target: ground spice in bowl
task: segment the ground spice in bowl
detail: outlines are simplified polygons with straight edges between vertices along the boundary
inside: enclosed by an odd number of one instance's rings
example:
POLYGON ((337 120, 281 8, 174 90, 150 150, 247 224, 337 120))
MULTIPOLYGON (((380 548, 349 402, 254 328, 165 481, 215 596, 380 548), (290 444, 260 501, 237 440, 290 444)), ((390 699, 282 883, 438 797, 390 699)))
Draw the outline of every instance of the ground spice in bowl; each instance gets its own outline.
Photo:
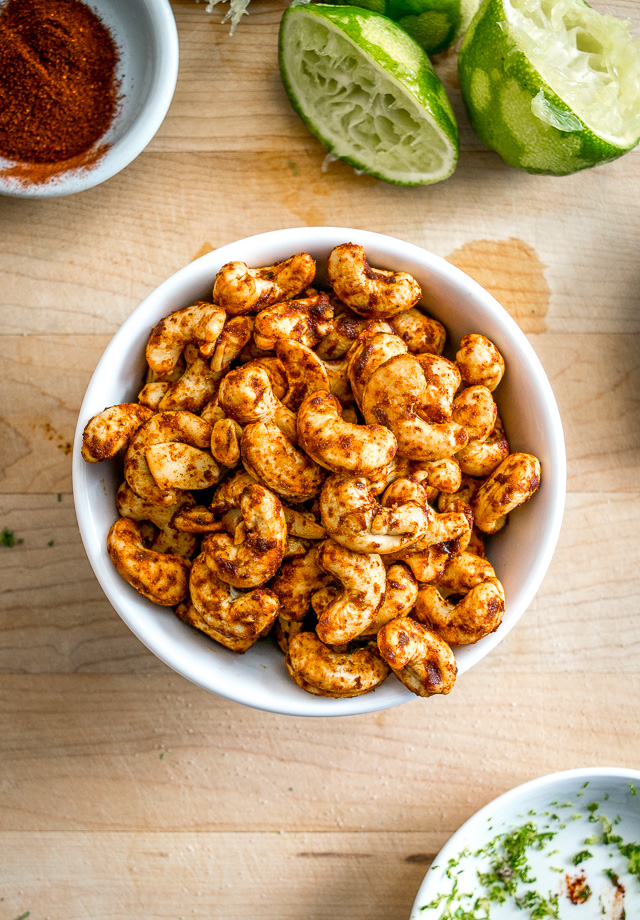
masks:
POLYGON ((118 51, 110 33, 93 11, 79 0, 9 0, 0 8, 0 156, 15 162, 0 172, 31 182, 47 181, 53 175, 81 166, 90 167, 106 152, 106 145, 95 147, 112 123, 118 107, 118 83, 116 75, 118 51))

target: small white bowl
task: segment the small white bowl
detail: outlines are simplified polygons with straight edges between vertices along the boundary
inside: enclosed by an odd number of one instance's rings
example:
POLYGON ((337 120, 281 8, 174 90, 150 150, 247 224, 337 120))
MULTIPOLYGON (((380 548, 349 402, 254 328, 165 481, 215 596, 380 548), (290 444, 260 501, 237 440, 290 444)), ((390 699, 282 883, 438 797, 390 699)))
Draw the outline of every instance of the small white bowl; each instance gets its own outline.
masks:
POLYGON ((179 54, 177 29, 169 0, 84 0, 85 4, 94 11, 109 30, 119 51, 118 76, 121 88, 119 109, 111 126, 95 146, 108 145, 108 150, 93 166, 74 168, 58 174, 43 182, 33 182, 1 172, 23 162, 0 158, 0 193, 11 197, 32 198, 60 197, 76 193, 100 184, 121 171, 145 149, 160 127, 171 103, 177 79, 179 54))
POLYGON ((145 346, 150 330, 161 317, 196 300, 210 298, 215 274, 226 261, 241 260, 254 267, 272 264, 302 250, 313 254, 319 265, 318 281, 322 283, 327 256, 335 245, 345 242, 362 243, 373 266, 411 272, 422 286, 424 307, 447 327, 448 342, 457 345, 464 333, 481 332, 495 342, 506 360, 506 375, 495 395, 512 450, 531 452, 541 459, 543 484, 528 504, 512 514, 507 528, 492 540, 489 555, 506 590, 506 614, 499 630, 476 644, 457 649, 456 656, 460 676, 492 650, 515 625, 535 595, 548 568, 559 534, 565 501, 566 463, 562 426, 552 389, 536 354, 516 323, 488 292, 456 267, 415 245, 375 233, 351 229, 321 227, 278 230, 235 242, 201 257, 173 275, 146 298, 116 333, 94 372, 81 407, 75 439, 73 466, 74 492, 78 522, 89 560, 103 589, 118 613, 143 643, 172 668, 204 688, 255 708, 295 715, 344 715, 385 709, 416 698, 392 675, 376 691, 350 699, 331 699, 314 696, 298 688, 286 673, 282 654, 272 642, 262 642, 239 657, 178 620, 171 610, 152 604, 127 584, 112 566, 106 550, 106 535, 116 516, 114 494, 123 476, 118 463, 86 464, 80 456, 82 431, 89 418, 108 406, 136 399, 145 369, 145 346))
MULTIPOLYGON (((619 875, 624 885, 628 878, 623 858, 598 844, 585 843, 585 838, 597 836, 602 829, 598 821, 590 822, 588 806, 597 801, 599 810, 613 822, 619 817, 614 831, 627 842, 638 843, 640 839, 640 771, 624 768, 604 767, 575 769, 543 776, 510 790, 483 807, 455 832, 436 856, 419 889, 411 913, 410 920, 439 920, 444 908, 444 902, 437 908, 425 907, 440 895, 452 891, 452 880, 445 875, 451 859, 456 865, 456 871, 463 870, 458 878, 459 892, 473 891, 474 897, 483 894, 476 882, 474 860, 460 859, 460 854, 466 849, 474 852, 482 848, 498 834, 521 826, 528 821, 536 822, 539 832, 547 825, 557 833, 547 849, 556 851, 550 861, 545 853, 529 855, 536 882, 528 887, 559 893, 562 908, 559 916, 574 916, 574 909, 563 891, 565 872, 573 876, 584 874, 593 896, 576 911, 581 920, 593 920, 612 915, 611 910, 602 911, 615 892, 604 872, 608 869, 619 875), (573 857, 586 849, 592 854, 590 858, 574 866, 573 857)), ((626 917, 640 918, 640 886, 634 879, 626 890, 626 917)), ((503 908, 492 906, 491 916, 496 920, 521 914, 508 904, 503 908)), ((471 901, 464 899, 463 904, 470 910, 471 901)), ((455 900, 450 907, 453 911, 459 904, 455 900)))

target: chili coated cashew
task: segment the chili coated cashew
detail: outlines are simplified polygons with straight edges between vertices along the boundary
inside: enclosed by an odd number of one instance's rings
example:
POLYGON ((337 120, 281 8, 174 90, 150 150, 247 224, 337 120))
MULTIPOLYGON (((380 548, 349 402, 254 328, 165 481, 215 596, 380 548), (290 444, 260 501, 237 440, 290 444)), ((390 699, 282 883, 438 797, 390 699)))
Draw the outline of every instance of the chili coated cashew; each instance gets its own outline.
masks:
POLYGON ((507 514, 528 501, 539 488, 541 473, 539 460, 535 456, 525 453, 515 453, 508 456, 479 488, 471 502, 476 526, 484 533, 493 534, 504 526, 507 514))
POLYGON ((158 322, 152 331, 146 347, 146 356, 149 366, 158 375, 168 374, 174 367, 186 345, 190 342, 207 344, 216 342, 223 329, 226 318, 224 310, 219 305, 198 301, 192 305, 176 311, 158 322))
POLYGON ((194 499, 188 492, 181 493, 176 504, 166 508, 148 502, 137 495, 124 481, 118 489, 116 495, 116 504, 119 516, 139 522, 150 521, 157 530, 149 548, 157 553, 174 553, 191 559, 198 545, 197 537, 192 533, 182 532, 174 526, 172 520, 175 514, 194 508, 194 499))
POLYGON ((284 407, 274 394, 268 369, 260 363, 256 362, 236 368, 228 373, 221 382, 218 394, 219 405, 226 415, 241 425, 272 420, 281 428, 290 440, 296 440, 296 428, 295 417, 291 410, 284 407))
POLYGON ((443 570, 432 582, 439 588, 447 592, 457 594, 465 594, 485 581, 496 578, 495 571, 487 559, 468 551, 464 551, 450 558, 443 570))
POLYGON ((331 384, 325 365, 311 349, 300 343, 287 340, 281 340, 275 343, 276 354, 285 370, 288 386, 287 392, 282 400, 283 405, 294 411, 298 409, 306 397, 312 393, 319 391, 330 392, 331 384))
POLYGON ((314 593, 331 582, 332 578, 318 563, 319 545, 311 548, 305 556, 293 558, 284 562, 280 570, 271 582, 269 587, 278 598, 281 606, 280 615, 286 619, 301 622, 309 610, 311 603, 311 598, 314 593))
POLYGON ((325 528, 316 520, 314 515, 310 513, 303 513, 295 509, 283 506, 284 514, 287 525, 288 535, 307 540, 324 540, 327 536, 325 528))
POLYGON ((342 589, 336 598, 322 610, 315 608, 318 615, 317 634, 321 641, 329 645, 343 645, 355 638, 370 625, 384 599, 386 576, 385 568, 379 555, 349 551, 332 540, 326 540, 320 547, 318 558, 319 565, 342 585, 342 589))
POLYGON ((373 331, 373 327, 369 327, 361 334, 348 355, 348 375, 353 395, 361 410, 363 395, 366 384, 376 369, 392 357, 407 353, 407 346, 398 336, 389 331, 373 331))
POLYGON ((419 588, 414 617, 434 632, 450 645, 462 645, 473 644, 494 631, 501 625, 505 607, 504 591, 498 579, 490 578, 473 587, 456 605, 443 597, 436 586, 424 585, 419 588))
POLYGON ((399 454, 415 460, 437 460, 451 457, 467 443, 468 438, 465 428, 450 419, 450 410, 455 390, 451 392, 455 379, 445 359, 431 355, 416 356, 404 354, 389 359, 372 374, 365 387, 363 398, 363 411, 366 422, 370 424, 382 424, 393 432, 397 440, 399 454), (433 370, 436 360, 439 366, 433 370))
POLYGON ((438 507, 439 511, 443 512, 452 510, 455 503, 460 501, 470 505, 473 498, 481 484, 481 480, 472 477, 463 473, 458 489, 451 493, 441 494, 438 498, 438 507))
POLYGON ((348 698, 361 695, 374 689, 381 684, 388 675, 389 669, 380 656, 374 642, 350 652, 331 650, 312 632, 302 632, 289 638, 286 662, 287 671, 298 686, 312 694, 334 698, 348 698))
POLYGON ((171 442, 181 442, 203 450, 209 447, 211 438, 211 427, 208 422, 187 411, 157 413, 152 416, 136 433, 130 443, 125 456, 124 467, 125 479, 136 494, 150 502, 167 507, 176 503, 179 493, 176 489, 164 490, 160 488, 151 474, 146 457, 148 449, 157 444, 167 444, 171 442))
POLYGON ((251 269, 243 262, 238 261, 225 264, 216 275, 213 291, 214 300, 230 315, 256 313, 269 306, 292 298, 304 291, 312 282, 315 275, 315 262, 311 256, 302 252, 274 265, 261 268, 251 269))
POLYGON ((422 485, 426 492, 428 501, 432 501, 439 492, 452 493, 459 489, 461 481, 461 471, 456 459, 450 458, 434 461, 415 461, 396 455, 389 465, 373 476, 369 476, 371 490, 376 494, 383 492, 394 480, 401 478, 407 478, 414 479, 422 485))
POLYGON ((361 636, 376 635, 381 628, 393 619, 409 615, 413 609, 418 593, 417 581, 411 572, 405 565, 396 563, 387 568, 384 600, 371 623, 362 631, 361 636))
POLYGON ((262 485, 255 483, 244 488, 239 501, 240 516, 233 538, 225 533, 215 533, 206 537, 202 547, 208 566, 219 579, 239 588, 253 588, 264 584, 275 574, 283 559, 287 541, 287 528, 281 501, 262 485))
POLYGON ((240 459, 240 445, 243 429, 237 422, 231 419, 225 418, 217 420, 212 428, 211 445, 211 453, 218 462, 225 466, 232 467, 236 466, 240 459))
POLYGON ((461 374, 462 379, 467 386, 480 385, 486 386, 490 391, 495 390, 503 376, 505 368, 504 359, 494 344, 485 336, 477 334, 464 335, 461 341, 459 350, 456 355, 456 362, 461 374))
POLYGON ((477 440, 483 441, 487 439, 496 424, 497 414, 497 407, 489 389, 483 386, 471 386, 462 390, 454 400, 453 405, 452 418, 466 429, 470 441, 477 440))
POLYGON ((134 521, 127 518, 119 518, 110 528, 107 539, 107 547, 110 558, 120 575, 141 594, 153 602, 163 606, 172 606, 184 600, 188 592, 190 562, 181 555, 169 553, 159 553, 146 548, 143 542, 140 529, 134 521))
POLYGON ((406 502, 387 508, 377 503, 369 488, 368 481, 363 477, 349 476, 342 474, 333 474, 325 481, 320 498, 320 506, 322 522, 330 536, 341 545, 356 552, 367 552, 383 554, 396 552, 414 543, 426 532, 428 525, 428 513, 424 493, 417 484, 412 483, 419 491, 420 496, 417 502, 414 494, 410 495, 406 502))
POLYGON ((377 635, 378 648, 382 657, 389 665, 400 681, 410 690, 419 696, 426 697, 439 693, 448 694, 453 687, 457 674, 457 667, 453 653, 446 642, 420 624, 406 616, 391 621, 380 629, 377 635))
POLYGON ((210 366, 212 371, 219 374, 223 373, 240 354, 245 345, 250 341, 254 330, 254 319, 249 316, 237 316, 227 320, 223 329, 218 338, 215 342, 200 343, 200 350, 203 355, 211 358, 210 366))
MULTIPOLYGON (((157 405, 159 411, 183 409, 197 413, 201 412, 205 405, 215 397, 221 375, 213 372, 210 367, 208 359, 203 356, 195 346, 188 344, 185 349, 185 353, 192 350, 196 353, 188 358, 186 368, 176 383, 168 384, 157 405)), ((150 404, 153 398, 149 393, 150 388, 157 388, 159 384, 148 384, 140 395, 150 404)))
POLYGON ((312 296, 278 303, 260 312, 255 318, 254 340, 258 348, 268 351, 273 349, 277 341, 282 339, 296 341, 312 349, 322 338, 333 330, 333 307, 327 294, 322 293, 312 296))
POLYGON ((395 272, 373 268, 368 264, 363 247, 352 243, 346 243, 335 247, 329 256, 327 264, 328 278, 335 293, 352 311, 366 317, 379 318, 386 318, 415 307, 422 295, 421 288, 412 276, 403 272, 395 272))
POLYGON ((82 456, 86 462, 96 462, 112 458, 121 450, 125 449, 140 427, 154 415, 153 411, 147 407, 133 403, 127 403, 107 408, 93 417, 86 425, 83 433, 82 456))
POLYGON ((275 628, 275 637, 279 647, 286 656, 288 649, 289 643, 292 638, 305 630, 305 625, 301 622, 291 620, 279 615, 276 621, 275 628))
MULTIPOLYGON (((268 589, 258 588, 246 593, 241 593, 217 576, 206 563, 205 554, 201 553, 193 562, 189 583, 190 596, 194 606, 207 625, 219 633, 232 639, 250 641, 251 645, 271 627, 278 613, 279 603, 275 595, 268 589)), ((217 636, 212 635, 217 641, 221 641, 217 636)))
POLYGON ((319 492, 325 475, 322 469, 294 446, 292 442, 273 421, 250 424, 244 430, 241 442, 241 455, 244 468, 256 479, 286 499, 295 503, 311 499, 319 492))
MULTIPOLYGON (((414 478, 396 480, 389 485, 382 497, 381 503, 390 518, 395 508, 401 507, 407 502, 414 502, 425 509, 427 520, 426 527, 411 548, 416 551, 422 550, 434 545, 459 540, 468 540, 473 521, 473 517, 470 507, 462 503, 453 506, 450 512, 439 514, 428 505, 425 488, 414 478)), ((377 529, 374 523, 373 530, 377 529)))
POLYGON ((325 336, 316 348, 316 353, 324 360, 338 360, 346 356, 360 334, 371 324, 372 320, 363 318, 346 310, 345 305, 336 299, 336 304, 340 304, 344 312, 336 314, 336 307, 334 303, 334 313, 333 330, 325 336))
POLYGON ((220 470, 210 453, 185 443, 174 442, 151 445, 145 454, 150 472, 160 489, 167 491, 171 489, 192 490, 204 489, 214 484, 220 477, 220 470))
POLYGON ((381 426, 364 426, 343 421, 341 404, 335 396, 326 392, 315 392, 306 398, 300 407, 297 418, 298 439, 301 446, 314 461, 324 467, 335 472, 345 471, 366 476, 390 463, 398 449, 393 433, 381 426))
POLYGON ((207 621, 198 611, 190 599, 178 605, 175 610, 176 616, 187 624, 202 632, 231 651, 241 654, 254 645, 258 638, 242 639, 226 635, 213 627, 207 621))
POLYGON ((446 332, 444 326, 436 320, 427 316, 418 309, 414 308, 398 314, 389 320, 393 330, 406 344, 410 353, 415 354, 429 353, 439 355, 443 353, 446 337, 446 332))
POLYGON ((485 477, 491 474, 509 454, 509 447, 501 420, 497 417, 493 429, 485 439, 470 440, 466 446, 455 455, 463 473, 477 477, 485 477))
POLYGON ((430 583, 443 571, 451 557, 450 551, 441 544, 429 545, 426 549, 416 550, 412 547, 399 553, 395 553, 385 557, 385 561, 397 561, 405 563, 410 569, 417 581, 421 583, 430 583))

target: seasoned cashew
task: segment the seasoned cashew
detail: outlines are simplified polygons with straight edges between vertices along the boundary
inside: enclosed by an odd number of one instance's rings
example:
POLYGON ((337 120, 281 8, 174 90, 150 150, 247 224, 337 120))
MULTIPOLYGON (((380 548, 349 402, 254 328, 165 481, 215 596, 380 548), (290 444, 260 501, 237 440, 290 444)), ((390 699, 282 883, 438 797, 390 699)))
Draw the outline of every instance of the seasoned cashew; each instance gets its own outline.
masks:
POLYGON ((334 248, 329 256, 327 264, 328 279, 336 295, 353 311, 365 317, 386 318, 415 307, 422 295, 421 288, 412 276, 403 272, 395 272, 373 268, 367 263, 364 247, 351 243, 345 243, 334 248))
POLYGON ((345 471, 366 476, 387 465, 393 458, 397 450, 397 444, 393 433, 381 426, 364 426, 343 421, 342 408, 337 398, 326 392, 314 392, 306 398, 298 411, 297 426, 299 444, 315 462, 326 468, 335 472, 345 471))
POLYGON ((473 587, 456 605, 443 597, 436 586, 426 585, 420 587, 415 610, 415 618, 451 645, 462 645, 473 644, 494 631, 500 626, 505 608, 504 593, 501 583, 495 578, 490 578, 473 587))
POLYGON ((278 400, 282 400, 286 393, 289 387, 285 370, 281 362, 277 357, 267 355, 262 357, 253 359, 243 366, 247 368, 253 368, 258 366, 264 369, 268 378, 274 395, 278 400))
POLYGON ((323 470, 304 454, 300 452, 275 423, 270 421, 265 423, 256 423, 248 425, 244 430, 241 442, 241 457, 245 469, 259 481, 286 499, 295 503, 311 499, 319 492, 325 475, 323 470))
POLYGON ((373 690, 382 683, 389 673, 388 667, 381 658, 374 642, 350 652, 332 650, 322 643, 316 634, 311 632, 302 632, 289 638, 286 662, 287 671, 298 686, 310 693, 331 698, 348 698, 358 696, 373 690))
POLYGON ((486 386, 490 391, 495 390, 503 376, 505 368, 504 359, 494 344, 485 336, 477 334, 469 334, 462 338, 459 349, 456 355, 456 362, 460 371, 462 379, 467 386, 480 385, 486 386))
POLYGON ((186 511, 194 508, 194 499, 188 492, 181 493, 176 504, 166 508, 148 502, 137 495, 124 481, 118 489, 116 495, 116 505, 120 517, 131 519, 139 523, 151 522, 157 530, 153 535, 149 549, 159 553, 174 553, 191 559, 199 542, 193 533, 182 532, 173 525, 173 517, 181 511, 186 511))
POLYGON ((467 445, 456 454, 456 458, 463 473, 477 477, 485 477, 491 474, 509 454, 509 445, 505 435, 501 420, 497 417, 493 429, 485 439, 478 439, 470 440, 467 445))
POLYGON ((331 582, 332 578, 318 563, 319 546, 312 547, 304 557, 295 557, 285 562, 275 577, 271 582, 269 587, 278 598, 281 606, 280 615, 286 619, 301 622, 309 610, 312 596, 317 591, 331 582))
POLYGON ((257 588, 246 593, 240 592, 226 582, 219 579, 206 563, 205 554, 201 553, 193 562, 189 583, 191 599, 196 609, 209 627, 218 632, 233 639, 250 640, 252 644, 271 627, 279 611, 279 603, 276 597, 269 589, 257 588))
POLYGON ((254 422, 265 422, 272 419, 290 439, 296 439, 296 427, 294 414, 282 405, 273 392, 269 372, 261 363, 253 363, 231 370, 221 382, 218 397, 219 406, 230 418, 242 425, 254 422))
POLYGON ((452 456, 467 443, 468 437, 465 429, 449 418, 446 409, 451 406, 455 376, 450 371, 449 362, 439 356, 427 355, 416 356, 404 354, 389 359, 374 372, 366 384, 363 399, 363 413, 368 424, 383 424, 392 430, 398 442, 398 454, 417 460, 438 460, 452 456))
MULTIPOLYGON (((389 485, 382 497, 381 504, 387 513, 385 524, 392 515, 394 509, 403 507, 406 502, 413 501, 425 509, 427 520, 426 527, 412 546, 412 551, 419 551, 434 545, 459 540, 468 541, 473 521, 473 515, 469 506, 461 502, 457 505, 453 505, 450 512, 440 514, 436 512, 427 504, 426 491, 416 479, 398 479, 389 485)), ((376 521, 372 527, 376 533, 376 521)))
POLYGON ((145 547, 139 527, 134 521, 127 518, 119 518, 110 528, 107 539, 107 547, 110 558, 120 575, 142 595, 157 604, 165 606, 172 606, 184 600, 188 592, 190 562, 181 555, 156 552, 145 547))
POLYGON ((150 445, 145 454, 149 469, 159 488, 165 491, 172 489, 193 490, 204 489, 214 484, 220 478, 220 470, 213 458, 209 453, 184 443, 174 442, 150 445))
POLYGON ((443 325, 435 319, 427 316, 418 309, 413 308, 390 318, 389 322, 395 334, 401 338, 407 346, 410 353, 415 354, 431 353, 437 355, 441 355, 444 348, 446 337, 446 331, 443 325))
POLYGON ((211 445, 211 451, 214 458, 224 466, 233 467, 240 461, 240 445, 243 429, 238 423, 231 419, 226 418, 216 421, 212 428, 211 445))
POLYGON ((210 367, 213 372, 218 373, 225 371, 240 354, 245 345, 250 341, 254 330, 254 319, 249 316, 238 316, 227 320, 223 329, 218 338, 215 342, 200 343, 200 352, 211 359, 210 367))
POLYGON ((218 305, 199 301, 192 305, 176 311, 158 322, 152 331, 146 347, 146 358, 151 369, 158 375, 168 374, 176 364, 185 346, 191 341, 197 344, 215 343, 223 329, 226 318, 224 310, 218 305))
POLYGON ((215 280, 213 291, 214 300, 230 315, 255 313, 273 304, 293 298, 310 286, 315 275, 315 262, 311 256, 302 252, 274 265, 261 268, 251 269, 243 262, 238 261, 225 264, 218 273, 215 280))
POLYGON ((481 532, 491 534, 502 528, 506 522, 507 514, 529 500, 539 487, 541 474, 540 463, 535 456, 524 453, 515 453, 508 456, 479 488, 472 500, 472 505, 476 525, 481 532))
POLYGON ((325 528, 316 520, 314 515, 310 513, 304 513, 283 505, 283 509, 289 535, 307 540, 324 540, 327 536, 325 528))
POLYGON ((295 620, 291 620, 279 615, 276 621, 275 628, 275 638, 282 652, 287 655, 289 643, 292 638, 305 630, 304 624, 295 620))
POLYGON ((258 348, 268 351, 273 349, 277 341, 282 339, 295 341, 312 348, 333 329, 333 308, 326 293, 278 303, 258 313, 255 320, 254 340, 258 348))
MULTIPOLYGON (((166 385, 166 389, 157 405, 159 411, 183 409, 197 414, 216 396, 220 375, 211 371, 208 360, 197 351, 195 359, 187 363, 187 367, 182 375, 175 383, 166 385)), ((159 385, 150 384, 143 395, 151 403, 151 399, 148 389, 159 385)), ((188 344, 187 349, 193 347, 188 344)))
POLYGON ((384 599, 386 572, 380 556, 376 554, 357 553, 346 549, 332 540, 326 540, 320 547, 318 558, 319 565, 342 585, 342 591, 323 611, 315 610, 318 614, 317 634, 321 641, 329 645, 342 645, 357 637, 372 621, 384 599))
POLYGON ((282 401, 290 410, 297 411, 304 399, 311 393, 322 390, 329 392, 331 386, 328 374, 323 363, 314 352, 303 344, 287 340, 281 340, 275 343, 275 351, 285 370, 288 384, 288 389, 282 401))
POLYGON ((407 565, 418 582, 423 583, 430 583, 443 571, 452 555, 444 544, 435 544, 421 550, 416 550, 412 547, 404 551, 385 556, 385 561, 402 562, 407 565))
POLYGON ((184 622, 204 633, 231 651, 241 654, 253 646, 259 637, 244 639, 229 636, 212 627, 195 607, 191 600, 187 600, 177 606, 175 610, 176 616, 184 622))
POLYGON ((372 332, 373 327, 368 327, 360 336, 349 353, 348 375, 353 395, 361 410, 363 395, 366 384, 374 372, 389 359, 397 355, 406 354, 407 346, 400 338, 390 332, 380 331, 372 332))
POLYGON ((495 571, 487 559, 468 551, 464 551, 450 558, 442 572, 432 582, 439 588, 455 594, 466 594, 484 581, 497 578, 495 571))
POLYGON ((125 455, 124 468, 125 478, 133 490, 142 498, 165 507, 174 504, 178 498, 178 491, 174 489, 163 490, 157 484, 150 471, 146 458, 146 451, 154 445, 181 442, 200 449, 209 448, 211 436, 211 426, 199 417, 186 411, 160 413, 152 416, 136 433, 130 443, 125 455))
POLYGON ((393 481, 399 478, 407 478, 414 479, 422 485, 426 492, 429 501, 435 498, 435 494, 440 492, 453 493, 459 489, 461 481, 461 473, 459 465, 454 457, 435 461, 412 461, 407 458, 396 455, 389 465, 374 476, 369 476, 370 488, 376 494, 383 492, 393 481))
MULTIPOLYGON (((360 334, 371 324, 372 320, 363 318, 349 311, 342 305, 343 312, 338 315, 334 304, 334 313, 333 330, 326 336, 322 340, 315 349, 318 356, 325 360, 338 360, 346 356, 360 334)), ((336 300, 337 303, 342 303, 336 300)))
POLYGON ((392 620, 409 615, 415 604, 418 593, 418 584, 410 570, 404 564, 393 564, 387 569, 384 601, 378 610, 372 622, 362 631, 361 636, 376 635, 380 628, 392 620))
POLYGON ((452 493, 442 494, 438 497, 438 510, 441 512, 451 511, 454 507, 454 503, 461 501, 470 505, 473 497, 476 493, 482 482, 480 479, 475 479, 467 474, 463 474, 458 489, 452 493))
POLYGON ((408 617, 403 617, 392 621, 381 628, 377 635, 378 648, 382 657, 389 665, 398 678, 409 690, 420 696, 427 697, 437 693, 448 694, 453 687, 457 673, 457 667, 453 653, 444 641, 421 625, 408 617))
POLYGON ((121 450, 125 449, 138 430, 154 413, 149 408, 133 403, 127 403, 107 408, 93 417, 86 425, 83 434, 82 457, 86 462, 96 462, 112 458, 121 450))
POLYGON ((429 522, 425 496, 419 485, 411 482, 410 487, 418 489, 418 501, 414 490, 404 503, 388 508, 377 503, 369 488, 368 481, 363 477, 349 476, 342 474, 332 474, 326 481, 321 492, 320 505, 322 522, 330 536, 343 546, 356 552, 369 552, 383 554, 396 552, 414 543, 426 532, 429 522))
POLYGON ((240 518, 233 537, 225 533, 214 533, 206 537, 202 546, 207 564, 219 579, 239 588, 253 588, 264 584, 275 574, 283 559, 287 541, 287 529, 281 502, 278 498, 260 484, 255 483, 245 487, 239 499, 240 518))
POLYGON ((489 389, 483 386, 472 386, 462 390, 454 400, 452 416, 453 420, 465 427, 470 441, 477 440, 483 441, 487 439, 494 428, 497 417, 497 407, 489 389))

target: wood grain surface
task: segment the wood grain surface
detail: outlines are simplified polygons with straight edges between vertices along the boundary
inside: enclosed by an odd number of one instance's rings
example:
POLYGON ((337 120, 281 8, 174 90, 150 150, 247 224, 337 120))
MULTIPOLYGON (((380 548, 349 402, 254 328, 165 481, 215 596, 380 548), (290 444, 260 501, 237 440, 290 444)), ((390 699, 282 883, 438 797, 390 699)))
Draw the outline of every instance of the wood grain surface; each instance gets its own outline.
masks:
MULTIPOLYGON (((0 920, 15 920, 29 910, 32 920, 163 918, 302 920, 407 920, 416 889, 435 854, 452 832, 480 806, 521 781, 558 769, 592 765, 640 766, 640 415, 640 153, 565 179, 530 176, 508 168, 472 136, 457 90, 454 53, 437 60, 461 126, 461 163, 452 179, 428 189, 398 189, 361 176, 340 162, 330 162, 287 104, 276 68, 277 27, 284 3, 256 0, 234 36, 200 2, 172 2, 180 32, 181 71, 173 104, 157 137, 136 161, 106 184, 71 198, 46 201, 0 199, 0 358, 4 375, 0 411, 0 524, 22 541, 0 553, 0 920), (337 720, 289 718, 253 711, 207 694, 174 674, 137 641, 107 603, 86 559, 75 520, 71 490, 71 445, 78 410, 89 378, 111 335, 150 290, 189 260, 224 243, 273 228, 324 224, 361 227, 399 236, 448 258, 493 292, 526 331, 553 384, 565 428, 569 469, 567 509, 559 545, 545 582, 525 617, 490 656, 461 679, 451 697, 415 701, 386 712, 337 720)), ((640 22, 636 0, 597 0, 595 7, 640 22)))

